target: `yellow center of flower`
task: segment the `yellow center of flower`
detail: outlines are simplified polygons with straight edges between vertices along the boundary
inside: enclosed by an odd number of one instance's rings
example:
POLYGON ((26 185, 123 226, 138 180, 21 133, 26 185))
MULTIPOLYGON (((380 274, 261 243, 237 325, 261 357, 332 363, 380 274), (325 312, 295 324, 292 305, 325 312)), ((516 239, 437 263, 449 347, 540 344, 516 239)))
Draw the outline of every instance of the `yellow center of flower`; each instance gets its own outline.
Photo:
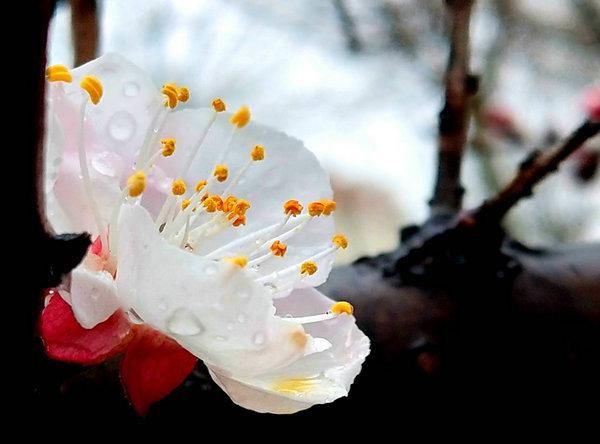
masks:
POLYGON ((80 84, 81 88, 89 94, 90 100, 94 105, 98 104, 103 94, 103 88, 101 82, 95 77, 90 75, 86 75, 81 79, 80 84))
POLYGON ((46 77, 49 82, 56 82, 60 81, 68 83, 72 82, 72 76, 70 72, 66 66, 62 65, 53 65, 46 68, 46 77))

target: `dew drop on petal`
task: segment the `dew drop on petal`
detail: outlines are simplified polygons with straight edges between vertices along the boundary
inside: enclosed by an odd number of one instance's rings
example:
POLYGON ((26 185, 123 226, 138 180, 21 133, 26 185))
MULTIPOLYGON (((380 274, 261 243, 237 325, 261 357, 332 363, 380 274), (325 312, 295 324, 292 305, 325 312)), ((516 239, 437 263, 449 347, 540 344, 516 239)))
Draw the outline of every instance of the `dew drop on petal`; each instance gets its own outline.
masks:
POLYGON ((228 323, 230 324, 227 324, 226 328, 228 331, 232 331, 234 329, 234 325, 232 323, 228 323))
POLYGON ((99 173, 105 176, 112 177, 117 177, 121 175, 123 168, 123 163, 121 158, 118 154, 109 152, 101 152, 94 155, 91 160, 91 164, 94 169, 99 173))
POLYGON ((224 336, 218 335, 217 337, 216 335, 214 339, 218 341, 223 342, 227 340, 228 339, 224 336))
POLYGON ((203 332, 204 328, 193 313, 188 310, 183 308, 179 308, 167 319, 166 324, 167 330, 171 333, 182 336, 192 336, 197 335, 203 332))
POLYGON ((241 313, 239 314, 238 314, 237 318, 237 322, 242 323, 244 323, 246 319, 245 315, 241 313))
POLYGON ((209 276, 213 275, 217 273, 217 266, 213 264, 209 265, 204 268, 204 273, 209 276))
POLYGON ((121 142, 126 142, 131 139, 135 131, 135 121, 132 115, 124 111, 120 111, 111 117, 108 123, 108 131, 109 135, 114 141, 121 142))
POLYGON ((258 332, 254 334, 253 339, 252 339, 254 344, 259 346, 264 344, 266 339, 265 334, 262 332, 258 332))
POLYGON ((123 84, 123 95, 127 97, 134 97, 138 95, 140 91, 140 87, 136 82, 132 81, 129 81, 123 84))

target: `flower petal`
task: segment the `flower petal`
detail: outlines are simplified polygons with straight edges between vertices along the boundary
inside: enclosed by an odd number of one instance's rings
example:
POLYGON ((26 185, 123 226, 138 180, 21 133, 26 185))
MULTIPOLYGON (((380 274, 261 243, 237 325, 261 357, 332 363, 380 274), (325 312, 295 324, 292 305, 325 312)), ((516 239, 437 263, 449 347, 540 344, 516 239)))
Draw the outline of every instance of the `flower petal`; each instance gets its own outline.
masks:
MULTIPOLYGON (((353 381, 360 371, 361 366, 369 352, 369 340, 356 326, 353 316, 343 315, 335 319, 306 325, 306 331, 316 338, 322 338, 331 343, 332 347, 323 351, 309 354, 285 367, 263 375, 247 378, 231 375, 227 376, 219 373, 217 369, 211 368, 211 375, 217 384, 240 406, 260 412, 281 413, 292 413, 309 408, 315 404, 329 403, 340 397, 347 395, 353 381)), ((302 289, 285 298, 276 300, 278 314, 283 315, 303 316, 320 311, 326 311, 334 302, 314 289, 302 289)))
POLYGON ((179 386, 192 371, 197 363, 197 358, 171 339, 158 332, 146 327, 136 327, 134 336, 126 350, 121 366, 121 378, 128 396, 138 414, 145 415, 152 404, 162 399, 179 386))
POLYGON ((40 331, 47 353, 51 358, 62 361, 83 364, 93 364, 98 363, 122 351, 130 332, 130 325, 124 314, 120 311, 115 312, 112 316, 92 329, 85 329, 77 322, 70 305, 56 292, 50 299, 47 305, 42 312, 40 320, 40 331))
POLYGON ((108 319, 120 306, 117 296, 115 282, 111 274, 105 271, 91 271, 86 269, 85 265, 81 265, 72 271, 71 276, 71 286, 70 290, 71 298, 71 304, 75 317, 82 327, 89 329, 108 319))
POLYGON ((119 268, 117 274, 117 288, 119 299, 129 307, 146 323, 171 337, 199 358, 225 372, 246 375, 261 373, 287 365, 304 354, 304 345, 294 341, 294 334, 303 333, 302 325, 274 316, 275 308, 269 294, 249 277, 247 271, 225 261, 214 261, 191 254, 172 245, 161 238, 147 211, 140 206, 126 205, 121 210, 118 231, 119 268))

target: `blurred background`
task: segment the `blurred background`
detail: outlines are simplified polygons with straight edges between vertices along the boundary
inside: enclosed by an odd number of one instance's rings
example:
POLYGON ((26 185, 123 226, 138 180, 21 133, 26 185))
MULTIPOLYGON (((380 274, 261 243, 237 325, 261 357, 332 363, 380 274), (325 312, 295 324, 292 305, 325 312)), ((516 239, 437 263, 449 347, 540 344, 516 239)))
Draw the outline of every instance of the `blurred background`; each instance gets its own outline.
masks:
MULTIPOLYGON (((256 119, 303 140, 331 173, 338 205, 337 225, 351 239, 351 247, 339 259, 343 262, 395 248, 399 226, 424 220, 434 179, 437 117, 442 101, 442 81, 447 55, 443 2, 411 0, 97 0, 59 1, 51 24, 49 63, 78 64, 96 53, 119 52, 150 73, 157 85, 170 81, 189 86, 192 92, 191 106, 205 106, 218 95, 233 107, 248 103, 256 119)), ((469 149, 463 173, 467 206, 474 206, 507 182, 530 150, 546 148, 573 129, 583 118, 583 102, 587 89, 600 85, 600 3, 595 0, 491 0, 478 2, 472 22, 473 71, 483 75, 475 106, 469 149)), ((551 245, 559 242, 600 239, 600 180, 597 173, 600 141, 596 136, 555 175, 541 185, 534 198, 518 205, 507 220, 507 228, 517 239, 532 246, 551 245)))

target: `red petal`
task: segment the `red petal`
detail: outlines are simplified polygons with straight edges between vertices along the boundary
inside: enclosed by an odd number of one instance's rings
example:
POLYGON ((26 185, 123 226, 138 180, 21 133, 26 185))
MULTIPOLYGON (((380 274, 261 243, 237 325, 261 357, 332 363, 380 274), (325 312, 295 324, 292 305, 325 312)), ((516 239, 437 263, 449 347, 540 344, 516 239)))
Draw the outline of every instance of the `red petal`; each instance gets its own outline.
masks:
POLYGON ((55 293, 51 298, 47 306, 43 309, 40 320, 40 331, 47 353, 51 358, 62 361, 83 364, 96 364, 122 351, 131 331, 131 325, 121 310, 115 312, 110 318, 91 329, 84 329, 77 321, 69 304, 65 302, 59 294, 55 293))
POLYGON ((198 359, 173 340, 158 332, 146 327, 138 327, 126 351, 121 366, 121 378, 128 396, 138 414, 145 415, 151 405, 165 397, 184 381, 195 366, 198 359))

